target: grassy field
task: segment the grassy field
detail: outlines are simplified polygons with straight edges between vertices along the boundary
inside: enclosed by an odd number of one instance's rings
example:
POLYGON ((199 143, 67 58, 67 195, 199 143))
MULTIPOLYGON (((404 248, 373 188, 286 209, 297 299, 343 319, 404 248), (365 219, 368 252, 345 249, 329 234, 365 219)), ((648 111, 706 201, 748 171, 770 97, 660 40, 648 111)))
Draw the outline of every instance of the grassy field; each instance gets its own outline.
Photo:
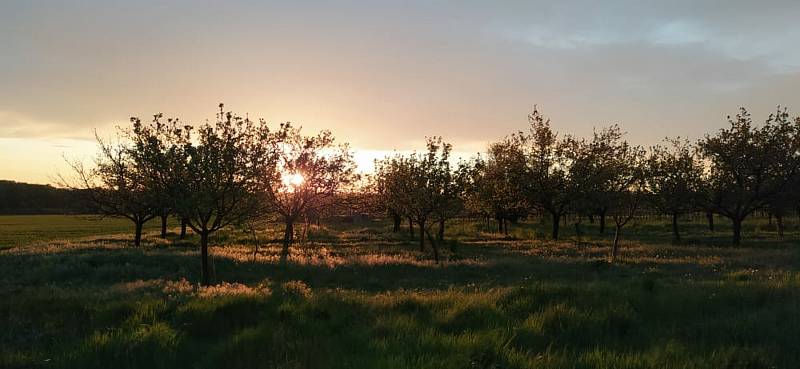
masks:
MULTIPOLYGON (((599 235, 595 225, 586 225, 579 244, 568 226, 562 242, 543 240, 549 225, 532 223, 512 227, 509 238, 486 232, 480 223, 455 223, 448 229, 443 262, 437 265, 405 234, 392 234, 384 223, 331 225, 311 228, 309 240, 295 247, 287 263, 279 263, 278 229, 258 234, 258 240, 232 231, 215 237, 212 251, 216 286, 199 288, 199 255, 192 241, 159 240, 150 232, 142 249, 129 247, 129 234, 116 234, 115 228, 74 230, 77 240, 66 231, 46 242, 26 235, 29 245, 0 250, 0 367, 8 368, 452 368, 800 368, 800 231, 795 219, 781 241, 764 219, 748 222, 742 247, 731 248, 725 223, 712 235, 700 221, 686 225, 684 243, 672 245, 666 219, 640 220, 626 235, 618 264, 605 263, 611 235, 599 235)), ((0 237, 17 239, 3 231, 0 237)))
MULTIPOLYGON (((111 218, 101 218, 90 215, 0 215, 0 249, 7 247, 45 243, 49 241, 63 239, 74 239, 83 237, 126 232, 132 232, 133 223, 127 219, 111 218)), ((160 219, 154 219, 144 225, 146 231, 160 229, 160 219)))

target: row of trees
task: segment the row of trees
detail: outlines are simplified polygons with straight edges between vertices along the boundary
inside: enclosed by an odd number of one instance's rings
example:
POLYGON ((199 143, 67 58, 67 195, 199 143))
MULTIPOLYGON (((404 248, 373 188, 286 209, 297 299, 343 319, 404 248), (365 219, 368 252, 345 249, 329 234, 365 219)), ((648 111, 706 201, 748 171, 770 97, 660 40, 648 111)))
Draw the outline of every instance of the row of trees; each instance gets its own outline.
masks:
POLYGON ((131 128, 119 130, 116 141, 108 142, 98 138, 100 152, 92 168, 85 168, 81 162, 72 163, 76 178, 62 181, 70 186, 83 189, 95 211, 105 215, 130 219, 135 227, 134 245, 140 246, 143 223, 157 217, 162 219, 162 237, 166 237, 166 218, 172 215, 182 220, 181 238, 185 235, 187 226, 200 237, 203 284, 209 284, 208 244, 210 235, 228 226, 242 227, 262 219, 278 219, 285 225, 284 256, 294 239, 294 225, 301 217, 321 211, 338 192, 353 183, 355 167, 347 145, 338 145, 329 131, 308 137, 288 122, 272 130, 264 120, 254 121, 225 111, 220 103, 216 121, 196 127, 184 124, 178 119, 164 119, 160 113, 148 124, 137 118, 131 118, 131 128))
POLYGON ((800 204, 800 118, 792 119, 784 108, 769 116, 763 125, 754 125, 746 109, 729 119, 730 126, 693 143, 676 138, 648 149, 628 143, 616 124, 596 131, 588 139, 555 132, 548 119, 535 109, 529 117, 530 127, 491 144, 485 154, 455 164, 451 157, 452 147, 440 137, 428 138, 426 152, 392 156, 376 162, 376 169, 366 182, 359 181, 348 145, 338 144, 328 130, 309 137, 287 122, 272 129, 264 120, 255 121, 225 111, 222 103, 216 121, 196 127, 156 114, 149 124, 132 117, 130 128, 120 129, 116 141, 99 140, 100 154, 90 170, 74 162, 76 180, 64 181, 85 194, 98 213, 130 219, 135 227, 135 245, 140 245, 142 224, 160 216, 164 238, 169 215, 182 220, 181 238, 189 227, 200 237, 203 283, 209 283, 208 250, 209 236, 228 226, 249 227, 261 220, 279 221, 284 224, 283 258, 294 239, 296 223, 320 217, 343 205, 384 210, 392 219, 397 233, 406 219, 412 236, 418 232, 420 250, 429 242, 437 262, 447 220, 461 215, 497 220, 498 230, 507 233, 509 224, 531 214, 546 214, 552 223, 552 239, 558 239, 562 223, 569 214, 579 236, 583 220, 598 221, 602 233, 610 219, 616 231, 610 259, 615 259, 623 229, 646 206, 672 217, 674 238, 679 240, 678 218, 685 213, 701 211, 731 218, 734 244, 740 244, 742 220, 757 210, 766 209, 776 216, 781 233, 784 215, 800 204))
POLYGON ((558 239, 562 222, 569 213, 579 236, 581 221, 599 219, 601 233, 605 231, 607 220, 611 220, 615 229, 614 244, 610 258, 615 259, 624 227, 646 206, 672 218, 673 238, 680 241, 678 217, 691 212, 707 212, 713 230, 713 213, 729 218, 733 225, 733 244, 740 244, 742 221, 759 209, 767 210, 777 218, 779 234, 783 233, 783 218, 793 207, 800 210, 800 118, 791 118, 785 109, 778 108, 762 125, 754 125, 750 114, 744 109, 729 119, 730 126, 693 143, 677 138, 647 149, 628 143, 619 127, 614 125, 595 131, 590 138, 561 135, 552 128, 549 120, 536 109, 529 117, 529 131, 516 133, 489 145, 486 154, 461 163, 453 169, 449 163, 450 146, 437 138, 429 140, 427 153, 391 157, 378 162, 373 187, 386 211, 393 217, 396 231, 403 216, 419 226, 421 247, 432 220, 438 223, 440 236, 447 219, 461 213, 497 221, 499 231, 507 233, 508 225, 531 213, 545 214, 551 219, 553 239, 558 239))

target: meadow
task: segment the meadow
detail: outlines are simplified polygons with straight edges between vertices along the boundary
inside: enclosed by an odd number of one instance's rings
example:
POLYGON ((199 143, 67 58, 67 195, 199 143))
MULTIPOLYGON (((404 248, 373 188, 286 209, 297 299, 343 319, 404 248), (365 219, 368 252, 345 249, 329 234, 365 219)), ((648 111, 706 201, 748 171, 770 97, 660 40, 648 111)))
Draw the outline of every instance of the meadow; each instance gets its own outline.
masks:
POLYGON ((150 230, 141 248, 131 248, 129 230, 116 221, 83 222, 72 218, 29 218, 29 224, 3 216, 0 238, 14 245, 0 251, 0 368, 507 368, 800 368, 800 225, 792 218, 782 240, 764 218, 746 221, 745 241, 740 247, 729 247, 729 225, 719 218, 716 233, 708 232, 701 218, 683 220, 684 241, 673 245, 667 218, 639 219, 626 234, 617 264, 606 263, 613 231, 600 236, 596 224, 586 224, 580 241, 566 225, 562 241, 547 241, 549 225, 533 221, 511 226, 508 237, 487 231, 483 222, 456 221, 447 229, 441 264, 434 263, 430 250, 421 253, 406 229, 395 235, 386 222, 372 221, 312 226, 307 239, 294 245, 288 261, 280 262, 279 229, 266 229, 254 235, 229 230, 212 239, 214 286, 199 287, 200 263, 195 238, 179 241, 173 232, 166 241, 150 230))
MULTIPOLYGON (((104 218, 94 215, 0 215, 0 249, 15 246, 38 244, 53 240, 66 239, 73 239, 90 236, 130 232, 131 223, 128 219, 112 218, 104 218)), ((145 231, 154 231, 160 228, 160 220, 157 218, 145 223, 145 231)))

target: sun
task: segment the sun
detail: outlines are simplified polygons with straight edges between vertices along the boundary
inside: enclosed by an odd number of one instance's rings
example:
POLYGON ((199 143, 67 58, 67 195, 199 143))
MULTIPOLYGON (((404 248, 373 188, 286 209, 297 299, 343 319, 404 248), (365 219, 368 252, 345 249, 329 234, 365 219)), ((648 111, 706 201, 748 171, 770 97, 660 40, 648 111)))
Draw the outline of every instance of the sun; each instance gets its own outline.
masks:
POLYGON ((305 180, 302 174, 298 173, 285 173, 282 177, 282 181, 285 186, 293 188, 301 186, 305 180))

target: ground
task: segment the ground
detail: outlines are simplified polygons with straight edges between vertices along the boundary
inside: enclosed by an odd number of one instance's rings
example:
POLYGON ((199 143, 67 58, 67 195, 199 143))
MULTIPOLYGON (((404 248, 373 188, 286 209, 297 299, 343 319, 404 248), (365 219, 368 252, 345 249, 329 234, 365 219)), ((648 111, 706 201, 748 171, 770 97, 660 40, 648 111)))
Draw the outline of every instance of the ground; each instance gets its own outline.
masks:
POLYGON ((141 248, 130 247, 130 235, 101 220, 95 228, 50 234, 29 224, 21 243, 11 217, 0 217, 0 240, 18 240, 0 252, 0 367, 107 368, 726 368, 800 368, 800 290, 799 227, 794 219, 782 241, 764 218, 748 222, 742 247, 729 247, 729 229, 720 218, 716 234, 706 231, 701 219, 684 219, 684 242, 672 245, 667 218, 639 219, 625 235, 619 261, 612 266, 605 262, 612 234, 599 235, 596 225, 584 224, 584 236, 578 243, 569 225, 561 242, 544 240, 549 225, 530 222, 512 226, 509 237, 487 232, 483 222, 456 221, 449 225, 441 264, 434 263, 429 249, 422 253, 407 231, 394 235, 383 221, 312 226, 307 240, 295 244, 288 262, 280 263, 277 228, 250 235, 230 230, 213 238, 214 287, 198 287, 200 259, 195 240, 160 240, 152 230, 141 248))

